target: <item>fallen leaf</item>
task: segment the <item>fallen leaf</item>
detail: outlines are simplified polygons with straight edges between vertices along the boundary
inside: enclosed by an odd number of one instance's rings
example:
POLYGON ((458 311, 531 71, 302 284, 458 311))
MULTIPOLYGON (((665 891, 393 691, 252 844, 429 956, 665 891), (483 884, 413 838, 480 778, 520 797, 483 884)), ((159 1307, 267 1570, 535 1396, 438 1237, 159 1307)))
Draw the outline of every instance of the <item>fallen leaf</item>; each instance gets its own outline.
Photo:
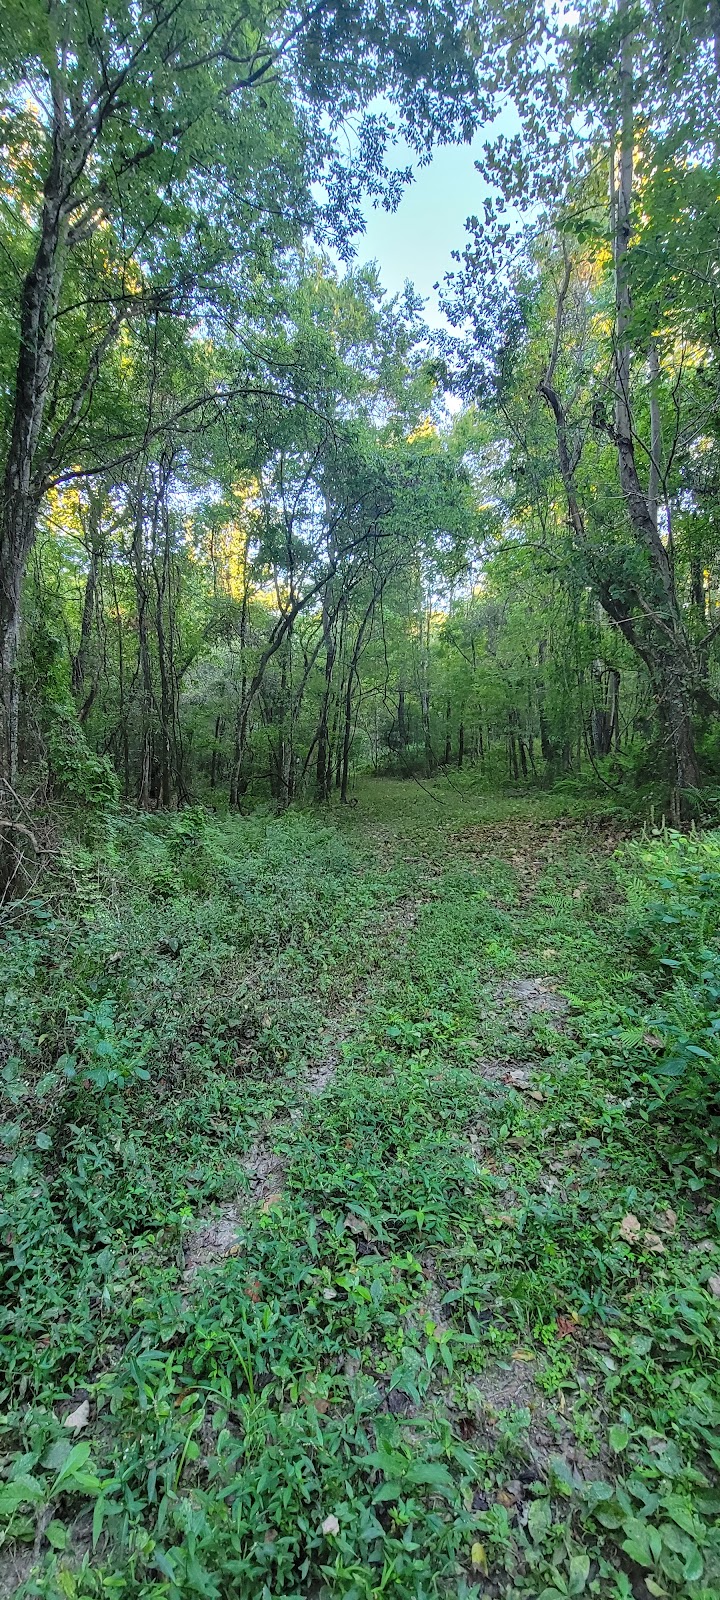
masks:
POLYGON ((471 1564, 474 1570, 478 1571, 484 1576, 488 1576, 488 1564, 486 1551, 484 1546, 481 1542, 477 1541, 473 1543, 471 1551, 471 1564))
POLYGON ((619 1231, 620 1236, 627 1242, 631 1244, 637 1243, 641 1236, 642 1230, 640 1222, 634 1214, 628 1213, 622 1220, 620 1224, 619 1231))
POLYGON ((351 1213, 348 1213, 344 1219, 343 1227, 354 1235, 364 1237, 367 1242, 370 1238, 370 1231, 367 1222, 351 1213))
POLYGON ((714 1297, 720 1298, 720 1274, 715 1274, 708 1279, 707 1286, 714 1297))
POLYGON ((321 1531, 325 1536, 336 1535, 340 1532, 340 1525, 338 1519, 334 1514, 329 1514, 323 1522, 321 1531))
POLYGON ((63 1425, 67 1428, 77 1431, 85 1427, 89 1421, 90 1409, 90 1403, 87 1398, 79 1404, 77 1408, 65 1417, 63 1425))
POLYGON ((664 1253, 665 1249, 665 1245, 659 1235, 651 1230, 645 1230, 643 1237, 645 1246, 650 1251, 654 1253, 664 1253))

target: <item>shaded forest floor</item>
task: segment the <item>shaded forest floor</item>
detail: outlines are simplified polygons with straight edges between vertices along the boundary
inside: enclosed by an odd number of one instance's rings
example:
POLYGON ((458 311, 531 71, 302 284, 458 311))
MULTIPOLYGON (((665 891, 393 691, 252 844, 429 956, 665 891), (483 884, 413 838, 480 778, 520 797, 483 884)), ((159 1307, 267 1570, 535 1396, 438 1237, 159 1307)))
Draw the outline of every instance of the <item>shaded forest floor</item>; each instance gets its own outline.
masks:
POLYGON ((367 782, 351 812, 216 822, 196 810, 169 819, 121 819, 104 848, 67 847, 53 896, 38 899, 4 940, 4 1418, 0 1592, 71 1597, 384 1596, 715 1597, 720 1593, 718 1333, 720 1329, 720 1242, 714 1100, 688 1108, 673 1061, 716 1062, 687 948, 712 955, 720 879, 712 849, 664 840, 629 854, 618 825, 548 797, 494 798, 437 785, 367 782), (680 921, 678 969, 662 965, 663 918, 679 884, 706 906, 701 934, 680 921))

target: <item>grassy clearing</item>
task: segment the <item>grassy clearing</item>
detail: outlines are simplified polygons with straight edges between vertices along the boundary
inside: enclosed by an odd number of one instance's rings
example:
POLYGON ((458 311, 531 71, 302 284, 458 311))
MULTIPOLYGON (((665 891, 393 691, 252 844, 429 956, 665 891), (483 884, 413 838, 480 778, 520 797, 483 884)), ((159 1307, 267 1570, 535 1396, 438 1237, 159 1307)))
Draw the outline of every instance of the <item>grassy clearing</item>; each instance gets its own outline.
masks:
POLYGON ((367 784, 355 811, 325 820, 300 815, 215 824, 196 811, 162 822, 119 824, 111 852, 67 851, 63 894, 34 906, 2 948, 5 1037, 4 1207, 3 1580, 6 1594, 91 1597, 430 1596, 716 1596, 720 1590, 717 1340, 720 1320, 717 1182, 720 851, 713 837, 617 847, 619 825, 552 797, 507 802, 438 785, 367 784), (195 1243, 214 1218, 231 1219, 203 1255, 195 1243))

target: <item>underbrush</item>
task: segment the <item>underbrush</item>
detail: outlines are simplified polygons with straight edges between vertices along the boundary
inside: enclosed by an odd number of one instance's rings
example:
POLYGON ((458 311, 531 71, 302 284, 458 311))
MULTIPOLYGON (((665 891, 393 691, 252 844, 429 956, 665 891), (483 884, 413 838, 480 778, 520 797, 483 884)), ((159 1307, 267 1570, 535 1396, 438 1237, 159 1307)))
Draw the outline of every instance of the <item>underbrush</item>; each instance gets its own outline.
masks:
POLYGON ((651 837, 600 851, 590 829, 546 797, 522 810, 481 797, 439 805, 405 784, 364 790, 355 816, 218 821, 198 808, 171 819, 119 819, 110 848, 67 850, 60 881, 8 934, 1 953, 4 1002, 3 1454, 1 1591, 77 1600, 306 1596, 406 1600, 472 1597, 714 1600, 719 1587, 720 1264, 715 1133, 717 1074, 714 981, 720 923, 720 848, 715 838, 651 837), (184 1255, 197 1219, 232 1198, 238 1242, 189 1282, 184 1255), (245 1165, 259 1140, 282 1161, 278 1190, 251 1204, 245 1165), (569 999, 568 1013, 527 1009, 521 979, 569 999), (334 1069, 317 1099, 302 1088, 327 1046, 334 1028, 334 1069))

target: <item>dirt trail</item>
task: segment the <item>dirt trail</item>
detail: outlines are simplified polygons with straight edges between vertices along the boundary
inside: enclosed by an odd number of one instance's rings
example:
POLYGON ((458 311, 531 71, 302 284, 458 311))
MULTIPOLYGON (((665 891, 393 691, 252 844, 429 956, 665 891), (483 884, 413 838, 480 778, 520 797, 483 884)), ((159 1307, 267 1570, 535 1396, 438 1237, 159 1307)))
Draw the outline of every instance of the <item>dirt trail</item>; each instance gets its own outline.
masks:
MULTIPOLYGON (((577 1441, 563 1396, 552 1402, 537 1384, 532 1359, 521 1349, 508 1357, 490 1359, 476 1374, 464 1400, 458 1402, 452 1380, 443 1370, 434 1377, 428 1396, 418 1405, 381 1375, 377 1380, 380 1409, 410 1428, 444 1416, 457 1436, 492 1454, 509 1417, 525 1418, 524 1446, 498 1495, 475 1494, 473 1510, 483 1510, 495 1502, 523 1526, 532 1500, 530 1485, 546 1477, 552 1460, 563 1459, 571 1480, 578 1485, 602 1476, 607 1463, 601 1458, 592 1459, 577 1441)), ((238 1235, 251 1207, 269 1208, 281 1196, 284 1174, 283 1158, 278 1149, 301 1127, 308 1103, 332 1089, 345 1046, 361 1026, 377 982, 373 975, 319 1028, 317 1058, 310 1063, 288 1120, 264 1128, 242 1163, 248 1187, 214 1217, 206 1219, 187 1239, 185 1282, 190 1286, 199 1270, 239 1253, 238 1235)), ((499 1100, 496 1116, 501 1121, 503 1097, 515 1093, 541 1103, 545 1097, 535 1084, 541 1061, 534 1053, 533 1028, 539 1018, 561 1033, 570 1005, 550 978, 530 975, 501 981, 494 987, 493 1002, 506 1017, 510 1036, 526 1040, 527 1058, 479 1055, 473 1070, 499 1100)), ((573 824, 519 829, 512 825, 457 828, 447 841, 453 868, 461 861, 475 869, 490 856, 504 862, 515 872, 521 908, 532 904, 542 874, 562 853, 573 824)), ((388 911, 374 934, 384 969, 389 970, 403 958, 423 908, 432 903, 434 886, 443 875, 443 866, 423 855, 402 855, 403 864, 419 869, 421 894, 400 898, 388 911)), ((432 1250, 420 1257, 425 1287, 410 1319, 417 1330, 429 1324, 439 1339, 452 1337, 452 1316, 443 1303, 450 1284, 432 1250)), ((486 1161, 493 1148, 493 1131, 485 1115, 481 1126, 466 1129, 467 1148, 471 1159, 486 1161)), ((392 864, 386 836, 376 840, 383 867, 392 864)), ((562 1180, 548 1173, 539 1186, 550 1195, 562 1180)), ((344 1369, 352 1379, 357 1371, 357 1358, 349 1352, 344 1369)), ((576 1351, 576 1375, 582 1388, 582 1358, 576 1351)), ((615 838, 603 839, 604 849, 615 848, 615 838)), ((516 1197, 508 1191, 505 1203, 509 1210, 516 1197)))
MULTIPOLYGON (((241 1168, 245 1182, 241 1192, 212 1213, 198 1220, 183 1241, 183 1282, 186 1288, 192 1285, 199 1271, 237 1254, 239 1233, 250 1211, 257 1207, 266 1208, 281 1196, 285 1172, 284 1159, 274 1145, 286 1143, 290 1127, 300 1126, 308 1102, 321 1096, 332 1086, 342 1059, 343 1048, 360 1026, 376 980, 374 973, 358 986, 351 999, 331 1013, 319 1027, 317 1057, 310 1062, 287 1120, 279 1120, 264 1127, 242 1161, 241 1168)), ((416 924, 422 908, 427 902, 422 896, 403 895, 390 906, 374 936, 382 963, 399 958, 416 924)))

